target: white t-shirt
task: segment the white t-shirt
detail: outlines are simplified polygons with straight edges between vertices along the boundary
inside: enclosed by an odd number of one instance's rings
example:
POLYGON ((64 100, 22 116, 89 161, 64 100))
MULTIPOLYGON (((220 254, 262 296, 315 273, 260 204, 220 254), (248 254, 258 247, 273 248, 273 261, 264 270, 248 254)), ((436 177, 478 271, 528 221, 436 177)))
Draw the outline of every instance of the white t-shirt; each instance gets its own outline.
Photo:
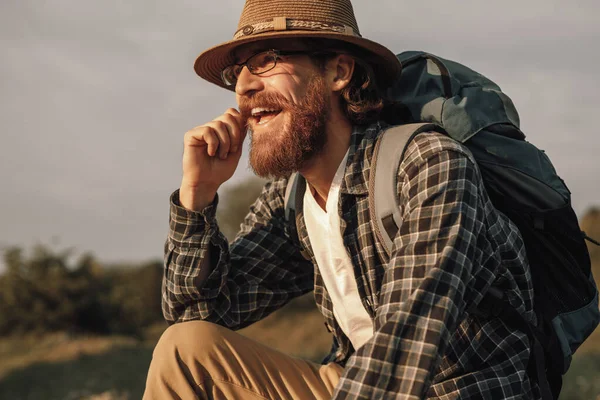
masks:
POLYGON ((308 186, 305 193, 303 210, 307 229, 311 245, 314 252, 319 270, 332 301, 334 315, 342 330, 351 341, 355 349, 359 348, 373 336, 373 323, 362 303, 357 287, 354 267, 344 245, 340 227, 339 203, 340 189, 345 170, 348 154, 347 152, 335 175, 329 191, 325 212, 316 201, 312 192, 308 186))

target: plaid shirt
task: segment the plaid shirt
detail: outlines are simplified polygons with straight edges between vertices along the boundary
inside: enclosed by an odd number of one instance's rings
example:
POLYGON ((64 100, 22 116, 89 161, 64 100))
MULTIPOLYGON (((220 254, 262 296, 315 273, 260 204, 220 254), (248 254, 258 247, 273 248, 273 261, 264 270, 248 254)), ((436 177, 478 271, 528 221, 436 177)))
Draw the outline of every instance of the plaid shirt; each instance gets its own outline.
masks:
POLYGON ((384 127, 375 123, 363 131, 353 132, 339 203, 343 240, 355 267, 358 289, 365 308, 373 319, 375 336, 356 351, 335 320, 331 300, 315 262, 300 205, 297 210, 298 243, 284 217, 284 196, 287 179, 269 182, 250 210, 237 237, 230 246, 219 230, 214 216, 218 200, 201 212, 190 212, 179 206, 177 191, 172 198, 169 236, 165 248, 166 267, 163 294, 163 313, 170 323, 200 319, 237 329, 264 318, 293 298, 313 290, 317 305, 334 337, 334 348, 328 359, 344 365, 345 369, 334 395, 336 399, 422 398, 465 399, 540 399, 538 388, 526 374, 530 351, 529 340, 523 332, 509 328, 498 318, 485 319, 466 313, 470 306, 477 304, 492 284, 506 293, 513 306, 528 319, 534 318, 532 310, 533 292, 524 245, 516 227, 493 207, 485 191, 480 173, 471 154, 464 146, 438 133, 421 133, 410 143, 398 172, 398 191, 403 222, 395 238, 390 260, 376 239, 370 222, 367 187, 375 140, 384 127), (199 266, 210 251, 210 266, 199 266), (303 249, 312 257, 312 264, 300 254, 303 249))

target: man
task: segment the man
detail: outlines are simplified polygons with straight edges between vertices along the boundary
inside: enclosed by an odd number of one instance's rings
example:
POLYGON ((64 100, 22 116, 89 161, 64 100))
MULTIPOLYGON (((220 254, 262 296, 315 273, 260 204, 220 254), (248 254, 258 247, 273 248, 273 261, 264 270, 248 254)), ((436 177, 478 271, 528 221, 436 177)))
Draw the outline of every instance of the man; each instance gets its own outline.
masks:
POLYGON ((436 132, 421 133, 412 141, 398 170, 398 195, 404 220, 394 240, 391 258, 386 256, 370 225, 367 183, 375 141, 387 125, 382 116, 390 111, 380 94, 399 76, 401 65, 387 48, 361 37, 349 0, 247 0, 233 40, 203 52, 194 64, 198 75, 235 93, 239 110, 230 109, 216 119, 185 133, 181 188, 172 195, 170 229, 165 249, 166 267, 163 294, 163 314, 172 325, 158 342, 149 371, 145 398, 307 399, 312 398, 409 398, 480 399, 539 398, 539 389, 526 373, 531 351, 526 334, 510 328, 498 318, 479 318, 467 312, 493 286, 507 293, 513 305, 527 318, 532 319, 532 287, 522 239, 514 225, 492 207, 472 156, 463 146, 436 132), (232 332, 261 319, 295 297, 311 291, 335 339, 332 352, 322 365, 289 357, 232 332), (238 165, 247 131, 251 137, 250 163, 257 175, 273 178, 253 205, 235 241, 229 246, 215 221, 218 188, 231 177, 238 165), (307 181, 306 193, 296 211, 297 238, 284 216, 284 198, 288 177, 298 171, 307 181))

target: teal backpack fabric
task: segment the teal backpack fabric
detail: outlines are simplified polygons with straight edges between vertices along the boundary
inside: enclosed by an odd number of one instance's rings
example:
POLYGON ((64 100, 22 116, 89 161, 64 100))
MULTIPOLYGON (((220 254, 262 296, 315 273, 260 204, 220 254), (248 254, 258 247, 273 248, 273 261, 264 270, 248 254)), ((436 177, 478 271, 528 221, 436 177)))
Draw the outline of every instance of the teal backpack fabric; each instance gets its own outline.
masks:
POLYGON ((505 124, 514 128, 514 134, 521 138, 526 137, 519 129, 520 119, 512 100, 501 91, 498 85, 482 75, 458 63, 440 58, 423 52, 409 51, 396 55, 403 65, 402 76, 388 92, 388 97, 399 101, 408 107, 415 122, 429 122, 437 124, 444 128, 450 136, 461 143, 465 142, 483 129, 494 125, 505 124))
POLYGON ((538 380, 547 380, 552 394, 545 392, 544 398, 558 397, 562 383, 562 376, 568 369, 573 353, 593 331, 600 321, 600 312, 598 308, 598 292, 591 273, 591 263, 585 240, 586 236, 580 230, 576 215, 571 206, 571 193, 556 171, 546 154, 527 141, 519 126, 519 116, 511 99, 492 81, 480 74, 458 63, 440 58, 427 53, 410 51, 397 55, 403 66, 402 76, 388 92, 389 97, 404 104, 410 111, 412 122, 427 122, 439 125, 451 137, 467 146, 476 159, 488 193, 495 207, 506 215, 516 224, 524 238, 531 269, 535 295, 535 307, 538 323, 535 327, 523 320, 504 303, 501 294, 487 296, 474 313, 502 315, 506 321, 527 330, 537 346, 543 347, 543 356, 538 355, 532 368, 537 370, 538 380))

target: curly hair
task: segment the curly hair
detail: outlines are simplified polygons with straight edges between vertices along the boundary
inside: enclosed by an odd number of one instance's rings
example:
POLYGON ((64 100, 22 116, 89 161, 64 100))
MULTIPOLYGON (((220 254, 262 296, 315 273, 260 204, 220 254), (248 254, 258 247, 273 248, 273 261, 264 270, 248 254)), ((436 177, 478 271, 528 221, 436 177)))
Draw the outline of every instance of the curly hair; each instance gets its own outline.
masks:
POLYGON ((355 125, 367 125, 379 120, 383 120, 391 124, 403 123, 407 118, 407 109, 397 102, 387 98, 384 88, 379 87, 373 68, 364 59, 363 51, 351 45, 334 40, 309 38, 302 41, 312 49, 317 49, 312 57, 316 65, 324 71, 328 60, 340 53, 351 55, 355 61, 353 76, 347 87, 342 90, 340 94, 344 115, 355 125))

